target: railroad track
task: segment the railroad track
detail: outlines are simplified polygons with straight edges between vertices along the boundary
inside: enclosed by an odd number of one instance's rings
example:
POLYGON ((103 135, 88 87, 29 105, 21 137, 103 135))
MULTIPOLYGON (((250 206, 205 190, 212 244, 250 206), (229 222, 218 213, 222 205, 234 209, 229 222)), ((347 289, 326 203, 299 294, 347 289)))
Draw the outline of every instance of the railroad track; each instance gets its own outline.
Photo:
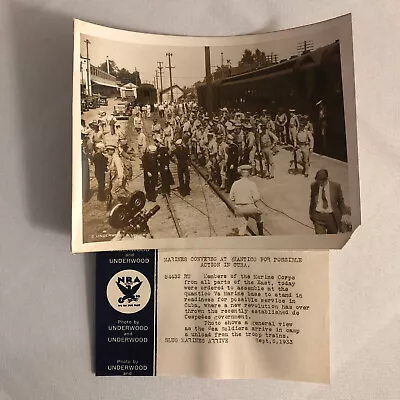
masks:
MULTIPOLYGON (((213 192, 207 193, 209 189, 205 183, 203 177, 192 170, 191 181, 192 191, 191 195, 184 197, 180 194, 177 187, 171 188, 171 195, 163 195, 168 209, 174 223, 175 229, 179 237, 204 237, 225 236, 229 230, 229 218, 232 214, 228 209, 227 211, 224 204, 222 209, 222 204, 217 196, 213 192), (223 212, 227 213, 226 218, 227 224, 221 227, 221 220, 225 222, 223 212)), ((177 181, 176 171, 173 164, 171 164, 171 171, 177 181)), ((232 224, 235 221, 231 220, 232 224)))

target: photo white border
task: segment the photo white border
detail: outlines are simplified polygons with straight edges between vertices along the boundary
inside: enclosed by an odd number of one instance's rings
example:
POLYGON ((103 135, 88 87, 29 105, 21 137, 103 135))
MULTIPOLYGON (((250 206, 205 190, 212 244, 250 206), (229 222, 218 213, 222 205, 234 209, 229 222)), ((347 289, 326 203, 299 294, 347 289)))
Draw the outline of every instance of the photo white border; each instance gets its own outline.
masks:
POLYGON ((330 235, 311 235, 303 236, 297 235, 250 237, 208 237, 148 239, 137 237, 131 240, 83 243, 82 175, 80 93, 80 40, 82 34, 115 41, 138 44, 193 47, 246 45, 257 43, 289 39, 301 35, 315 35, 326 30, 337 29, 337 36, 340 41, 341 60, 348 163, 348 174, 353 231, 361 224, 360 196, 357 143, 356 108, 352 32, 351 13, 343 16, 314 24, 269 33, 222 37, 197 37, 164 35, 133 32, 106 27, 74 19, 73 85, 72 180, 72 234, 71 245, 73 253, 120 250, 143 249, 181 249, 194 248, 227 249, 243 248, 252 249, 284 249, 301 250, 324 249, 341 249, 353 233, 330 235))

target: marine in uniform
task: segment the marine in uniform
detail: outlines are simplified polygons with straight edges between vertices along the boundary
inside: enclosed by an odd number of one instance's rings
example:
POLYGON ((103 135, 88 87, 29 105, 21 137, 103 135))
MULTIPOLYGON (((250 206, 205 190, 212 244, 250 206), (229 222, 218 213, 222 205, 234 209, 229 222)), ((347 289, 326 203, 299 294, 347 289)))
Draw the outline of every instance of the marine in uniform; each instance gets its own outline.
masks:
POLYGON ((158 143, 157 156, 159 171, 161 179, 161 189, 163 194, 170 194, 170 187, 174 182, 170 168, 170 157, 168 148, 161 143, 158 143))
POLYGON ((150 201, 155 202, 157 197, 156 190, 158 175, 157 151, 157 147, 154 145, 149 145, 145 151, 143 155, 142 161, 144 173, 144 186, 147 200, 150 201))
POLYGON ((125 139, 121 140, 120 141, 120 157, 124 167, 124 175, 123 179, 122 186, 127 191, 126 186, 128 181, 132 180, 133 176, 132 160, 133 162, 135 158, 135 154, 134 151, 132 147, 128 145, 128 141, 125 139))
POLYGON ((298 148, 302 156, 303 170, 304 177, 308 177, 310 159, 310 155, 313 151, 314 143, 314 139, 312 134, 310 130, 306 126, 306 121, 303 116, 300 121, 300 129, 294 144, 295 148, 295 152, 298 148))
POLYGON ((292 144, 293 144, 299 130, 300 124, 298 117, 295 112, 297 111, 294 109, 290 109, 289 111, 290 115, 289 120, 289 139, 292 144))
POLYGON ((288 120, 287 117, 286 113, 281 109, 280 109, 276 116, 275 120, 276 130, 276 134, 282 144, 287 144, 287 138, 286 125, 288 120))
POLYGON ((323 152, 326 153, 327 147, 327 110, 323 100, 319 100, 316 104, 316 105, 318 109, 318 116, 320 127, 320 132, 323 152))
POLYGON ((256 140, 252 125, 249 123, 245 123, 244 122, 243 127, 245 131, 244 144, 244 150, 243 163, 248 164, 252 166, 252 174, 254 175, 256 174, 255 157, 256 149, 256 145, 255 140, 256 140))
POLYGON ((105 147, 104 143, 100 142, 96 144, 96 151, 92 158, 94 166, 95 171, 94 171, 97 182, 98 183, 97 200, 102 201, 106 201, 105 186, 105 177, 108 166, 108 161, 107 157, 103 153, 105 147))
POLYGON ((239 228, 239 235, 244 236, 246 232, 248 219, 251 218, 255 220, 257 224, 258 233, 261 237, 263 234, 263 228, 262 213, 257 206, 257 203, 260 199, 260 195, 255 182, 249 179, 250 172, 252 168, 250 165, 243 165, 239 167, 239 171, 241 178, 233 183, 230 192, 230 199, 234 202, 235 208, 235 216, 243 220, 239 228))
POLYGON ((182 139, 178 139, 175 143, 177 147, 171 152, 171 157, 175 157, 177 161, 177 169, 179 184, 179 191, 182 196, 189 195, 191 190, 190 187, 190 180, 189 161, 190 163, 189 155, 189 151, 187 147, 183 143, 182 139))
POLYGON ((166 126, 163 131, 163 135, 164 145, 169 149, 167 150, 171 150, 174 133, 173 129, 169 120, 166 121, 166 126))
POLYGON ((278 137, 269 129, 267 125, 262 124, 261 129, 260 142, 260 146, 262 155, 265 160, 266 168, 266 177, 270 179, 274 179, 274 171, 275 167, 274 160, 273 148, 278 141, 278 137))
POLYGON ((237 171, 239 162, 239 149, 237 145, 234 140, 234 137, 230 134, 228 134, 227 139, 228 148, 227 149, 226 175, 226 183, 225 190, 228 194, 230 192, 232 185, 236 179, 237 175, 237 171))

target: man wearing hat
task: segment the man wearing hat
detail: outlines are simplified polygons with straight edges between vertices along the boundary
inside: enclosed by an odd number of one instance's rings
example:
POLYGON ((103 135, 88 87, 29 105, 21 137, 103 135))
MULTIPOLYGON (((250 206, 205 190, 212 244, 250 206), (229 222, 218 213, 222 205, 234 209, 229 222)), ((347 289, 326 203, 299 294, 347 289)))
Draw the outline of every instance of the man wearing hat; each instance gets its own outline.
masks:
POLYGON ((164 145, 170 150, 171 150, 173 138, 174 133, 173 128, 171 125, 170 120, 166 120, 166 126, 163 131, 163 135, 164 145))
POLYGON ((327 110, 323 100, 321 98, 316 104, 316 105, 318 109, 318 116, 320 127, 320 132, 323 152, 326 153, 327 147, 327 110))
POLYGON ((290 109, 289 111, 290 115, 289 122, 289 139, 292 144, 293 144, 299 130, 300 124, 298 117, 295 112, 297 111, 294 109, 290 109))
POLYGON ((270 130, 266 124, 262 124, 261 126, 260 145, 261 153, 264 159, 265 157, 266 171, 266 177, 270 179, 274 179, 274 161, 273 148, 278 141, 278 137, 270 130))
POLYGON ((244 219, 239 229, 239 235, 244 236, 246 232, 248 218, 254 218, 257 224, 258 233, 261 237, 263 234, 262 212, 257 208, 257 203, 260 199, 260 195, 255 182, 249 179, 250 172, 252 168, 250 165, 240 165, 239 171, 241 178, 233 183, 230 192, 230 199, 234 202, 235 208, 235 215, 238 217, 244 219))
MULTIPOLYGON (((237 170, 239 162, 239 149, 237 145, 234 140, 234 136, 230 133, 228 133, 227 138, 227 151, 226 174, 226 182, 225 189, 226 193, 229 193, 233 183, 236 179, 237 175, 237 170)), ((236 128, 233 126, 227 131, 232 131, 236 128)))
POLYGON ((310 130, 306 126, 306 120, 303 116, 300 119, 300 128, 294 143, 296 152, 297 146, 302 155, 303 171, 304 176, 308 178, 309 165, 310 155, 313 151, 314 143, 314 139, 312 134, 310 130))
POLYGON ((177 169, 179 184, 179 191, 182 196, 190 195, 190 183, 189 160, 189 152, 187 147, 183 143, 182 139, 178 139, 175 143, 177 147, 171 152, 171 157, 175 157, 177 161, 177 169))
POLYGON ((147 140, 142 128, 138 136, 137 147, 138 145, 138 156, 141 161, 142 158, 147 145, 147 140))
POLYGON ((221 185, 219 174, 217 171, 217 163, 218 145, 215 134, 216 130, 216 126, 212 131, 208 132, 208 143, 207 147, 208 155, 208 161, 207 165, 208 173, 209 178, 219 185, 221 185))
POLYGON ((311 185, 311 195, 309 211, 310 218, 314 225, 315 233, 318 234, 335 234, 339 232, 342 223, 347 221, 348 224, 350 220, 349 213, 344 201, 342 190, 340 184, 329 180, 328 175, 328 171, 325 169, 321 169, 316 173, 315 180, 311 185))
POLYGON ((110 127, 110 130, 111 134, 115 134, 115 125, 117 121, 116 117, 115 117, 113 112, 112 111, 110 118, 108 122, 110 127))
POLYGON ((142 162, 144 174, 144 188, 146 193, 146 197, 148 201, 155 202, 157 197, 156 190, 158 175, 157 148, 155 145, 149 145, 145 151, 143 155, 142 162))
POLYGON ((288 121, 287 115, 286 114, 281 107, 276 115, 275 122, 276 131, 275 132, 279 139, 282 144, 287 144, 287 138, 286 125, 288 121))
POLYGON ((139 113, 136 114, 133 121, 134 127, 136 130, 138 134, 142 128, 143 125, 141 116, 139 111, 139 113))
POLYGON ((157 141, 157 159, 159 170, 161 181, 161 188, 163 194, 170 194, 170 187, 174 182, 170 168, 170 158, 169 149, 161 142, 157 141))
POLYGON ((151 129, 153 137, 153 138, 161 132, 161 126, 157 119, 155 118, 153 121, 153 123, 151 129))
POLYGON ((108 169, 110 173, 110 180, 109 184, 110 192, 110 202, 107 207, 110 208, 112 199, 118 198, 120 195, 124 194, 123 186, 124 180, 124 166, 120 157, 117 150, 117 147, 112 145, 107 145, 106 149, 109 159, 108 169))
POLYGON ((92 158, 94 166, 94 170, 95 175, 98 185, 97 200, 102 201, 106 201, 105 186, 105 177, 107 169, 108 163, 107 157, 103 153, 105 149, 104 143, 98 142, 95 146, 95 153, 92 158))
POLYGON ((256 150, 255 141, 255 135, 253 131, 252 126, 249 122, 243 124, 243 127, 245 131, 244 144, 244 151, 243 162, 252 166, 252 173, 254 176, 256 172, 255 169, 255 154, 256 150))
POLYGON ((133 162, 135 158, 135 156, 134 151, 132 147, 128 145, 128 141, 125 139, 123 139, 119 141, 120 147, 120 154, 121 160, 124 166, 124 176, 122 186, 126 191, 126 185, 128 181, 132 180, 133 176, 132 160, 133 162))

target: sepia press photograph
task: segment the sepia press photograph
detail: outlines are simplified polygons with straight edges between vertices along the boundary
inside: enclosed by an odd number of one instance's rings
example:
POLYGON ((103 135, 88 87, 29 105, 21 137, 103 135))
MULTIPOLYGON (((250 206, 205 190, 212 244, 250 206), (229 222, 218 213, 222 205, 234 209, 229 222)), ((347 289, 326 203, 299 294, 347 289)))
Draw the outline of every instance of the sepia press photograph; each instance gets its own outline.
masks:
POLYGON ((357 155, 356 138, 354 84, 350 16, 314 25, 275 33, 224 38, 184 38, 131 33, 76 21, 74 71, 73 252, 160 247, 234 247, 245 243, 247 247, 324 248, 342 247, 360 222, 357 155))

